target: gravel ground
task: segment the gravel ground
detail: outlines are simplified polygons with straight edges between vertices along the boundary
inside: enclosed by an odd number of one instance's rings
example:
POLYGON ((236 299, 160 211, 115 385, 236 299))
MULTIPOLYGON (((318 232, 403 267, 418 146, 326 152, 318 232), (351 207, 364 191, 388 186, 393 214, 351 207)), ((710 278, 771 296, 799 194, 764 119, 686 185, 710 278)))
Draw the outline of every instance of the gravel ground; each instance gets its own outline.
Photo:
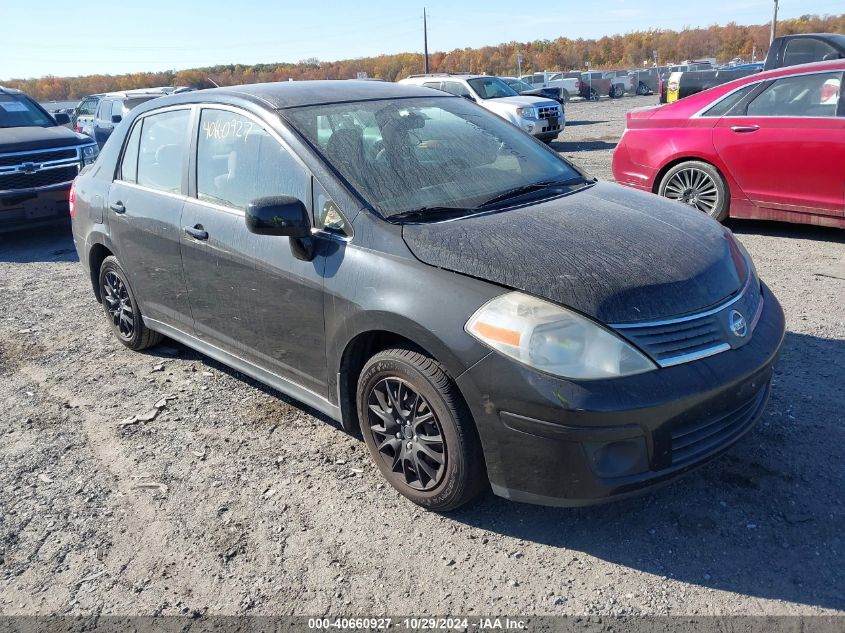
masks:
MULTIPOLYGON (((722 458, 672 485, 642 497, 593 508, 555 509, 510 503, 490 495, 448 517, 423 512, 383 485, 362 443, 316 413, 194 352, 175 345, 133 354, 114 340, 78 263, 68 231, 56 229, 0 237, 0 482, 0 614, 445 614, 843 614, 843 487, 845 316, 845 232, 739 221, 732 225, 787 312, 788 332, 770 403, 759 427, 722 458)), ((567 105, 569 123, 556 148, 602 178, 610 178, 610 152, 621 134, 625 109, 655 102, 653 97, 567 105)))

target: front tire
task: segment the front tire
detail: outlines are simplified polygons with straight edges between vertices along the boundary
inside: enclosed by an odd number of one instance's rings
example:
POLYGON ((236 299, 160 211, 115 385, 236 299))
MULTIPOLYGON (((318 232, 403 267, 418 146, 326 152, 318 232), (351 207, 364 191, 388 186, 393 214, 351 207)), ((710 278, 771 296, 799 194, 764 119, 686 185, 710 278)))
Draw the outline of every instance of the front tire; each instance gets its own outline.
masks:
POLYGON ((357 390, 357 403, 360 427, 371 456, 382 474, 396 490, 413 502, 429 510, 438 511, 453 510, 474 498, 486 484, 486 477, 479 443, 472 420, 455 385, 437 361, 414 349, 400 347, 379 352, 366 363, 359 378, 357 390))
POLYGON ((561 92, 560 98, 563 103, 566 103, 570 101, 570 94, 566 89, 562 89, 561 92))
POLYGON ((613 86, 611 90, 610 97, 615 99, 616 98, 620 98, 624 96, 624 88, 618 84, 613 86))
POLYGON ((110 256, 104 259, 101 266, 99 276, 99 284, 101 299, 105 313, 114 334, 123 345, 135 351, 139 351, 156 345, 163 339, 162 335, 149 329, 144 325, 142 316, 135 296, 129 284, 127 276, 116 257, 110 256))
POLYGON ((684 203, 706 213, 719 222, 723 221, 728 217, 730 196, 728 187, 723 177, 712 165, 701 161, 685 161, 671 168, 663 177, 658 188, 658 195, 684 203))
POLYGON ((648 87, 645 83, 641 82, 639 82, 637 89, 637 94, 641 96, 647 96, 650 92, 649 88, 648 87))

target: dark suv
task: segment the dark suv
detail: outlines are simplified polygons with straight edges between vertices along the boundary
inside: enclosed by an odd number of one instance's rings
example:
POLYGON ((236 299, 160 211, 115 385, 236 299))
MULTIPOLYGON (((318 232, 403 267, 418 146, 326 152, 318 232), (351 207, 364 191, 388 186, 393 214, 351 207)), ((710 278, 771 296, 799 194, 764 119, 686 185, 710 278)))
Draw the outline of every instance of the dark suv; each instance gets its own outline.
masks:
POLYGON ((76 248, 114 334, 126 346, 137 351, 157 344, 164 334, 300 400, 363 435, 374 463, 394 488, 415 502, 436 511, 456 508, 490 483, 495 494, 518 500, 571 506, 624 496, 679 475, 723 452, 754 426, 768 399, 773 365, 785 331, 780 304, 758 277, 749 256, 729 231, 703 213, 668 200, 593 179, 512 124, 467 99, 429 88, 368 81, 309 81, 234 87, 170 96, 138 106, 118 127, 99 159, 76 180, 73 229, 76 248))
POLYGON ((20 91, 0 87, 0 232, 68 220, 68 198, 72 180, 76 177, 81 167, 94 162, 98 154, 97 146, 86 136, 79 134, 64 126, 71 122, 67 113, 58 113, 52 116, 35 101, 20 91))

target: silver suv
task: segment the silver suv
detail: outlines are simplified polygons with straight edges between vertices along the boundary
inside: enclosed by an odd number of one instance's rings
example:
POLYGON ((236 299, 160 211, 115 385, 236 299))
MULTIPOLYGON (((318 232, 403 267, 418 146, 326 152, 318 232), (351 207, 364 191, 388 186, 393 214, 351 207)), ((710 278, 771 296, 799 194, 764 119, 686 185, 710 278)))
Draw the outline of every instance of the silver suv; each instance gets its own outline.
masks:
POLYGON ((398 83, 403 84, 418 85, 441 90, 473 101, 547 143, 555 139, 565 127, 564 111, 558 102, 547 98, 520 95, 501 79, 493 76, 465 74, 464 75, 443 74, 434 74, 412 75, 398 83))

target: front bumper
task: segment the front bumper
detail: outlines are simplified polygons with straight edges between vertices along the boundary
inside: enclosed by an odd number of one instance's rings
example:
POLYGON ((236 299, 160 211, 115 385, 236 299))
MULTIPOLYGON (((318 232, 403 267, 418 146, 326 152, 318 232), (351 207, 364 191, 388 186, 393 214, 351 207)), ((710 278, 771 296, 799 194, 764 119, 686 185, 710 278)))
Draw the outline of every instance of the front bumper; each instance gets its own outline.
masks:
POLYGON ((749 343, 738 349, 724 352, 701 360, 620 379, 574 382, 550 376, 520 365, 496 353, 491 353, 456 380, 475 418, 483 447, 490 481, 495 494, 518 501, 563 506, 587 505, 628 496, 671 480, 723 453, 753 427, 762 413, 769 394, 773 366, 783 340, 785 324, 782 308, 764 285, 765 308, 749 343))
POLYGON ((71 182, 67 182, 36 189, 13 191, 5 191, 0 194, 0 233, 61 223, 69 223, 69 208, 68 199, 71 182))
POLYGON ((520 128, 541 140, 546 141, 555 139, 565 128, 565 115, 561 114, 556 124, 548 119, 522 119, 520 123, 520 128))

